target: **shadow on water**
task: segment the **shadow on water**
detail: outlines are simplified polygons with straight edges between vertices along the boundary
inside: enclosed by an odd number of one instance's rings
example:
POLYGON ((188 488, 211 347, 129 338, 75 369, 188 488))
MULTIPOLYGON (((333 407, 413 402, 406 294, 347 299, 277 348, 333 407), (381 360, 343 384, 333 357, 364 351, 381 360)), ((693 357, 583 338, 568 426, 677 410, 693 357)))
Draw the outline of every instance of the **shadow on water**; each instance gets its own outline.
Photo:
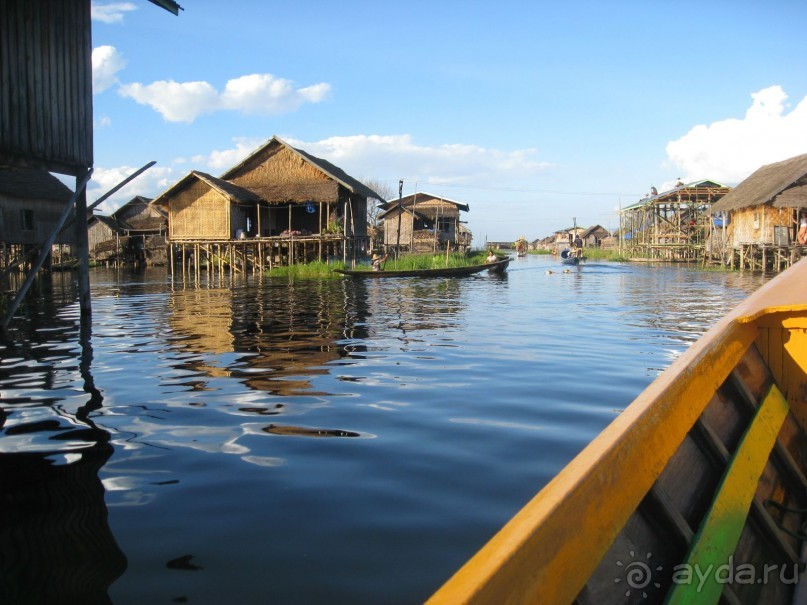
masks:
POLYGON ((20 338, 20 332, 0 335, 0 480, 0 603, 35 604, 110 603, 108 591, 113 582, 125 572, 127 561, 117 544, 108 524, 108 513, 99 472, 113 454, 109 433, 95 425, 89 416, 103 405, 103 396, 95 386, 91 370, 93 354, 89 321, 77 329, 75 321, 50 326, 49 341, 58 330, 63 345, 73 338, 79 342, 78 370, 83 382, 83 402, 72 413, 57 399, 43 396, 43 392, 60 387, 56 360, 73 363, 76 351, 33 344, 39 339, 34 318, 46 312, 52 318, 58 306, 58 297, 44 296, 27 302, 28 318, 23 321, 22 329, 31 338, 20 338))

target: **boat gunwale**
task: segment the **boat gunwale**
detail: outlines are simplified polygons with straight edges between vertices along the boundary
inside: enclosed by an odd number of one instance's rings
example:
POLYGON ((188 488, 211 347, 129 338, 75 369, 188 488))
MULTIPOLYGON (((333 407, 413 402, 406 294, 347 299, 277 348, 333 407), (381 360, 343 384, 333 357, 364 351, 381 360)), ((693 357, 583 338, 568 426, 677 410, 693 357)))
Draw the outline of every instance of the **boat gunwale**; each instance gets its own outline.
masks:
POLYGON ((427 603, 486 602, 506 603, 525 602, 558 603, 573 601, 642 499, 646 495, 722 383, 757 338, 757 326, 775 319, 772 315, 807 314, 806 258, 795 265, 765 284, 715 324, 663 372, 644 391, 543 488, 432 596, 427 603), (597 497, 607 491, 613 498, 597 497), (705 383, 714 388, 703 389, 705 383))

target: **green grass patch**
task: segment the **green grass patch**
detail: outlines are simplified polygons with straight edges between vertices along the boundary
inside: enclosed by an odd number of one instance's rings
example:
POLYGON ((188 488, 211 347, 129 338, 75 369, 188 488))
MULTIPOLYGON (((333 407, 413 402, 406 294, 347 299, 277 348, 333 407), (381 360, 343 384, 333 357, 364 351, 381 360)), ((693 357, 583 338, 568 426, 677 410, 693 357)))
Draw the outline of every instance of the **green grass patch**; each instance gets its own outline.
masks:
MULTIPOLYGON (((396 260, 391 255, 384 264, 383 269, 388 271, 395 270, 413 270, 451 267, 451 268, 482 264, 486 263, 486 252, 467 253, 405 255, 396 260)), ((346 269, 345 263, 338 261, 329 263, 321 261, 315 261, 307 264, 297 264, 290 266, 278 266, 271 269, 268 276, 282 278, 314 278, 333 277, 339 275, 333 273, 334 269, 346 269)), ((365 262, 356 264, 356 269, 371 269, 369 259, 365 262)), ((347 268, 352 268, 348 262, 347 268)))
POLYGON ((602 260, 616 262, 628 262, 629 257, 622 255, 617 250, 606 250, 599 248, 584 248, 584 255, 587 260, 602 260))
POLYGON ((333 269, 345 269, 345 264, 340 261, 329 263, 321 261, 317 261, 305 264, 297 264, 289 266, 277 266, 272 268, 269 273, 270 277, 293 278, 313 278, 334 277, 339 275, 333 273, 333 269))

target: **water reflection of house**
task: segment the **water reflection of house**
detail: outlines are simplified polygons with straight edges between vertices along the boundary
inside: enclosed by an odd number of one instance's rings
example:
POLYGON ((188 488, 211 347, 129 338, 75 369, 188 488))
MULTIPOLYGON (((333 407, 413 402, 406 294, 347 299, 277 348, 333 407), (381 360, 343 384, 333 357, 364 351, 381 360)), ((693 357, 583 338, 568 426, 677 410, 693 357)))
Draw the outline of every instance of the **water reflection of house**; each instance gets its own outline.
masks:
POLYGON ((164 264, 166 260, 166 249, 167 215, 156 206, 150 204, 151 199, 137 196, 109 216, 95 215, 88 220, 88 235, 91 257, 94 261, 118 264, 142 264, 149 265, 164 264))
MULTIPOLYGON (((47 171, 29 168, 7 167, 0 170, 0 244, 2 244, 2 257, 0 261, 0 267, 7 267, 11 259, 23 256, 30 250, 49 237, 72 194, 69 188, 47 171)), ((57 249, 74 242, 74 230, 68 229, 60 233, 55 240, 57 249)))
POLYGON ((712 207, 716 225, 714 239, 723 243, 724 256, 733 265, 755 269, 784 269, 804 255, 804 247, 798 244, 796 236, 799 228, 799 216, 801 211, 807 210, 807 153, 761 167, 712 207))
POLYGON ((165 209, 169 219, 169 242, 185 257, 210 259, 226 257, 235 266, 234 259, 240 255, 243 265, 262 271, 268 258, 269 266, 332 257, 346 258, 366 254, 368 245, 367 222, 367 199, 381 199, 379 195, 329 162, 295 148, 274 136, 270 141, 218 178, 196 171, 192 172, 155 199, 152 203, 165 209))
POLYGON ((469 205, 424 192, 418 192, 397 200, 386 202, 380 206, 382 212, 378 218, 384 222, 384 245, 386 250, 397 249, 419 253, 431 252, 448 248, 462 251, 469 250, 473 234, 462 224, 460 212, 469 212, 469 205))
MULTIPOLYGON (((311 377, 329 374, 328 364, 354 353, 357 346, 344 342, 365 337, 366 302, 360 293, 360 289, 341 280, 316 281, 304 287, 263 288, 248 295, 229 289, 191 289, 173 291, 170 301, 171 311, 168 321, 172 332, 182 338, 175 339, 176 347, 201 354, 181 362, 184 369, 212 378, 225 376, 239 380, 252 389, 279 396, 318 395, 324 394, 313 389, 311 377), (216 356, 243 352, 243 359, 235 365, 229 360, 218 366, 216 356), (255 297, 262 301, 256 306, 255 297)), ((207 389, 206 380, 200 380, 193 388, 207 389)))

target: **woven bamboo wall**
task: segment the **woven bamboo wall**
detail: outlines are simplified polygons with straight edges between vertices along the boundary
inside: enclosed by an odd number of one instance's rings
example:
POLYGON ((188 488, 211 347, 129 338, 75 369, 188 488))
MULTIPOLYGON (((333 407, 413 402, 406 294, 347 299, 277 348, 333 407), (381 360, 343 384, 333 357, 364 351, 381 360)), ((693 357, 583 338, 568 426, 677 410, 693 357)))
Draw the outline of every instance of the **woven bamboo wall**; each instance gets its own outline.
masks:
POLYGON ((194 240, 213 239, 230 239, 230 202, 203 182, 197 181, 174 197, 169 200, 169 219, 170 239, 175 240, 190 239, 194 240))
MULTIPOLYGON (((385 237, 384 242, 387 246, 395 246, 398 242, 398 215, 392 215, 385 218, 384 225, 384 233, 385 237)), ((405 213, 401 215, 400 230, 400 244, 409 246, 412 236, 412 218, 411 214, 405 213)))
POLYGON ((774 227, 784 226, 791 230, 793 226, 793 210, 789 208, 776 208, 768 204, 768 205, 747 208, 731 211, 731 220, 728 227, 730 241, 735 248, 744 243, 774 244, 774 227))
POLYGON ((309 201, 318 202, 336 202, 339 197, 339 187, 338 183, 288 149, 282 148, 263 156, 257 156, 242 168, 240 172, 229 179, 233 183, 255 192, 264 200, 271 203, 295 202, 302 203, 309 201))

